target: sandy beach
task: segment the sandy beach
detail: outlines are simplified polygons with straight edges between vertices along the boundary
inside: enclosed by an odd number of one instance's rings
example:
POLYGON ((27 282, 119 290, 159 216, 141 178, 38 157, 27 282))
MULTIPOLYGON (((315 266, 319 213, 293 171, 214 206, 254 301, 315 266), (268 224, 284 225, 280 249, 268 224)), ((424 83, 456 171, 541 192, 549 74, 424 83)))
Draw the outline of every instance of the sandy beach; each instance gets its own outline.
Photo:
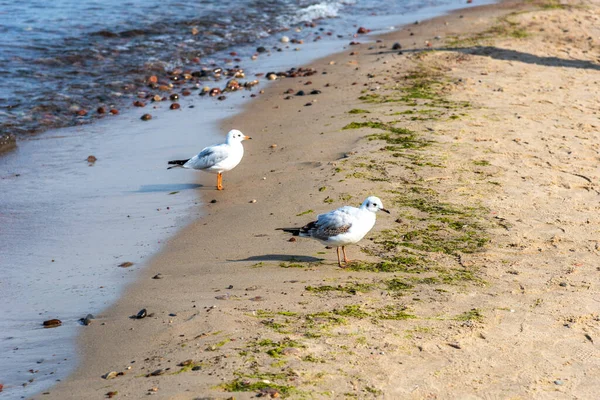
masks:
POLYGON ((368 43, 360 36, 341 53, 311 63, 315 76, 277 80, 240 114, 224 122, 221 131, 237 128, 254 139, 245 143, 246 155, 238 168, 224 175, 224 192, 210 191, 215 176, 198 175, 207 214, 174 236, 115 305, 84 328, 78 344, 82 360, 74 374, 36 399, 144 398, 148 395, 166 399, 321 398, 460 399, 493 398, 594 398, 600 390, 600 279, 598 233, 599 128, 597 86, 600 79, 600 7, 596 1, 511 2, 469 9, 409 26, 368 43), (369 195, 378 195, 392 215, 380 214, 374 229, 360 244, 347 249, 352 262, 347 269, 338 268, 335 251, 302 237, 295 241, 275 228, 306 225, 320 213, 345 205, 357 206, 369 195), (145 319, 130 318, 146 308, 145 319))

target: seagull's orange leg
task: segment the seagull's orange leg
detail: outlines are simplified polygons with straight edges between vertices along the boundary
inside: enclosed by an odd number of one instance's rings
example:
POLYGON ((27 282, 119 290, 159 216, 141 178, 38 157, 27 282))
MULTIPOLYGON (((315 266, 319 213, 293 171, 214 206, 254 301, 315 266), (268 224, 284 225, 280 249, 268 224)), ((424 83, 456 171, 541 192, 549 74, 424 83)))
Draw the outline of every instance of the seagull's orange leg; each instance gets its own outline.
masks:
POLYGON ((338 260, 338 266, 342 268, 344 268, 344 267, 341 262, 340 253, 340 247, 336 247, 337 256, 338 260))
POLYGON ((222 173, 218 173, 217 178, 217 190, 223 190, 222 179, 222 173))
POLYGON ((346 264, 352 261, 348 259, 346 255, 345 248, 345 246, 340 247, 342 248, 343 255, 344 261, 346 264))

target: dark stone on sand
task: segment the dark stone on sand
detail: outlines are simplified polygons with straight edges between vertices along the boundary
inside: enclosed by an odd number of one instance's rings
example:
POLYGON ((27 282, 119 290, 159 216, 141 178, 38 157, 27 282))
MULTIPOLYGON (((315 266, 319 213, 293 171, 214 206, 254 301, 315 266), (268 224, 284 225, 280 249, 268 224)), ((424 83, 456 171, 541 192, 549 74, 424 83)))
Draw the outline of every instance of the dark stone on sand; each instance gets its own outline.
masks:
POLYGON ((110 114, 115 115, 119 114, 119 111, 116 109, 112 109, 108 112, 110 112, 110 114))
POLYGON ((78 111, 77 110, 77 115, 80 116, 85 116, 87 115, 87 111, 83 109, 78 111))
POLYGON ((358 34, 365 34, 370 32, 370 29, 365 28, 363 27, 359 27, 357 31, 358 34))
POLYGON ((297 96, 304 96, 305 94, 306 93, 302 90, 301 90, 297 92, 296 95, 297 96))
POLYGON ((393 44, 392 49, 393 50, 398 50, 402 49, 402 47, 400 43, 397 42, 393 44))
POLYGON ((178 103, 173 103, 170 105, 170 109, 173 110, 180 109, 180 104, 178 103))
POLYGON ((143 116, 142 114, 141 120, 146 121, 153 119, 151 118, 153 117, 149 114, 144 114, 143 116))
POLYGON ((201 366, 194 366, 193 368, 192 366, 192 371, 197 371, 201 370, 201 366))
POLYGON ((170 100, 175 101, 179 99, 179 95, 175 93, 174 93, 170 95, 170 100))
POLYGON ((191 95, 191 91, 187 90, 183 90, 182 93, 183 96, 187 96, 191 95))
POLYGON ((165 372, 165 370, 163 369, 159 369, 157 370, 156 370, 149 374, 149 376, 159 376, 164 374, 165 372))
POLYGON ((307 103, 303 106, 312 106, 313 105, 310 101, 309 103, 307 103))
POLYGON ((58 319, 51 319, 43 322, 44 329, 45 328, 54 328, 62 325, 62 321, 58 319))
POLYGON ((142 309, 136 314, 135 318, 138 319, 142 319, 146 317, 147 315, 147 311, 144 307, 144 309, 142 309))
POLYGON ((290 242, 296 242, 296 238, 293 237, 288 240, 290 242))
POLYGON ((139 101, 134 101, 133 105, 136 107, 144 107, 147 105, 143 102, 138 100, 139 101))
POLYGON ((230 285, 226 288, 230 290, 231 289, 233 289, 233 285, 230 285))
POLYGON ((315 90, 317 89, 314 90, 309 93, 312 95, 317 95, 323 93, 319 90, 315 90))
POLYGON ((106 112, 106 108, 104 107, 98 107, 97 109, 97 113, 100 114, 105 114, 106 112))
POLYGON ((216 98, 221 101, 222 101, 226 99, 226 96, 222 95, 216 98))
POLYGON ((163 277, 161 273, 160 273, 156 274, 156 275, 151 278, 153 279, 162 279, 163 277))
POLYGON ((83 325, 87 326, 91 324, 92 320, 95 319, 93 315, 92 314, 88 314, 85 318, 81 318, 80 321, 83 325))
POLYGON ((218 202, 216 201, 218 200, 214 199, 209 202, 213 204, 216 203, 218 202))
POLYGON ((93 155, 91 155, 86 158, 88 159, 86 159, 88 163, 93 163, 97 161, 97 158, 93 155))

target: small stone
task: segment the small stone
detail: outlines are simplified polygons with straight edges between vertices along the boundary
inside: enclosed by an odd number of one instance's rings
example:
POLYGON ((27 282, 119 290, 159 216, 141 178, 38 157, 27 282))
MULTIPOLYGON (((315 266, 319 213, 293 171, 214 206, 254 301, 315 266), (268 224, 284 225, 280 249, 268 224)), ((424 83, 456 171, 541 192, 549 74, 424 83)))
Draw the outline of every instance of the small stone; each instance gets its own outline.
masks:
POLYGON ((89 163, 93 163, 97 161, 97 158, 93 155, 91 155, 87 157, 87 162, 89 163))
POLYGON ((563 287, 567 287, 567 283, 565 282, 561 282, 560 281, 559 286, 563 287))
POLYGON ((62 321, 58 319, 51 319, 43 322, 44 329, 45 328, 54 328, 62 325, 62 321))
POLYGON ((269 148, 273 149, 277 147, 277 144, 273 144, 269 146, 269 148))
POLYGON ((303 106, 312 106, 312 103, 307 103, 303 106))
POLYGON ((218 95, 217 100, 219 100, 221 101, 226 100, 226 96, 222 95, 220 96, 219 97, 218 95))
POLYGON ((175 101, 179 99, 179 95, 175 93, 174 93, 172 94, 171 94, 169 98, 171 99, 169 100, 175 101))
POLYGON ((392 49, 393 50, 400 50, 402 49, 402 45, 399 43, 397 42, 393 44, 392 49))
POLYGON ((201 370, 201 366, 194 366, 193 368, 192 366, 192 371, 197 371, 201 370))
POLYGON ((213 199, 209 202, 213 204, 217 203, 217 200, 216 199, 213 199))
POLYGON ((291 237, 288 241, 289 242, 296 242, 296 238, 295 237, 291 237))
POLYGON ((258 53, 262 53, 267 52, 267 49, 265 47, 261 46, 259 46, 259 48, 258 46, 256 50, 258 53))
POLYGON ((139 101, 134 101, 133 105, 136 107, 144 107, 147 105, 143 102, 138 100, 139 101))
POLYGON ((83 325, 88 326, 91 324, 94 317, 92 314, 87 314, 85 318, 81 318, 80 320, 83 325))
POLYGON ((182 91, 182 95, 184 96, 188 96, 191 95, 191 91, 190 91, 186 89, 182 91))
POLYGON ((160 273, 159 273, 155 275, 151 278, 154 279, 163 279, 163 275, 160 273))
POLYGON ((286 43, 290 42, 290 41, 289 37, 285 36, 282 36, 280 40, 282 43, 286 43))
POLYGON ((255 296, 255 297, 248 299, 251 301, 264 301, 265 299, 261 296, 255 296))
POLYGON ((106 108, 104 107, 98 107, 97 109, 97 113, 100 114, 105 114, 106 112, 106 108))
POLYGON ((172 103, 169 108, 172 110, 175 110, 180 109, 180 104, 178 103, 172 103))
POLYGON ((153 83, 157 83, 158 81, 158 80, 157 76, 151 76, 148 78, 148 82, 153 83))
POLYGON ((270 80, 275 80, 277 79, 277 75, 273 73, 271 73, 267 75, 267 79, 270 80))
POLYGON ((561 380, 556 380, 555 379, 554 384, 558 385, 562 385, 565 383, 561 380))
POLYGON ((230 285, 226 288, 230 290, 233 289, 234 286, 232 285, 230 285))
POLYGON ((138 319, 142 319, 146 317, 147 315, 147 311, 144 307, 144 309, 142 309, 137 313, 135 318, 138 319))
POLYGON ((149 374, 149 376, 159 376, 164 374, 165 372, 165 370, 163 369, 158 369, 149 374))
POLYGON ((323 93, 319 90, 315 90, 317 89, 314 90, 309 93, 312 95, 317 95, 323 93))
POLYGON ((365 34, 370 32, 370 30, 366 28, 362 27, 359 27, 357 31, 357 34, 365 34))
POLYGON ((119 374, 115 371, 110 371, 102 376, 102 378, 107 380, 116 378, 118 375, 119 374))
POLYGON ((249 203, 255 203, 258 201, 255 199, 251 199, 253 200, 249 201, 249 203))
POLYGON ((129 262, 124 262, 118 265, 118 266, 122 268, 126 268, 130 267, 134 265, 134 263, 127 261, 129 262))
POLYGON ((302 90, 301 90, 297 92, 296 95, 297 96, 304 96, 305 94, 306 93, 302 90))
POLYGON ((79 116, 83 116, 87 115, 87 111, 82 109, 78 111, 77 110, 77 115, 79 116))
POLYGON ((142 114, 141 120, 143 121, 147 121, 152 119, 152 116, 149 114, 144 114, 143 116, 142 114))
POLYGON ((114 397, 119 393, 116 391, 111 391, 106 393, 107 398, 109 398, 109 399, 114 397))
POLYGON ((158 102, 162 101, 162 97, 161 96, 157 94, 157 95, 152 96, 152 101, 154 102, 158 102))

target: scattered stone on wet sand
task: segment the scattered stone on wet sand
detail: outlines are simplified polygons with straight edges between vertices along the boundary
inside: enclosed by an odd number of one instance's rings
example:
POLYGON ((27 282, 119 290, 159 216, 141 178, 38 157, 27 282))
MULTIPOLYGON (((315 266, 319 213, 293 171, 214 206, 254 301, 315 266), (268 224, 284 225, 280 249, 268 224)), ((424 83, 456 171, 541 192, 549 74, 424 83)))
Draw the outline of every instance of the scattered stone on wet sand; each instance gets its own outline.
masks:
POLYGON ((97 111, 98 114, 105 114, 106 112, 106 108, 104 107, 98 107, 96 111, 97 111))
POLYGON ((54 328, 62 325, 62 321, 58 319, 51 319, 43 322, 44 329, 45 328, 54 328))
POLYGON ((97 159, 94 155, 89 155, 86 160, 87 160, 88 163, 94 163, 98 160, 97 159))
POLYGON ((266 76, 268 80, 275 80, 277 79, 277 75, 273 73, 268 73, 270 74, 266 74, 268 75, 266 76))
POLYGON ((155 275, 151 278, 154 279, 163 279, 163 275, 160 273, 159 273, 155 275))
POLYGON ((222 100, 226 100, 226 96, 222 95, 218 97, 217 96, 217 100, 224 101, 222 100))
POLYGON ((393 50, 401 50, 402 48, 401 44, 397 42, 393 44, 392 49, 393 50))
POLYGON ((290 42, 290 38, 286 36, 282 36, 280 40, 283 43, 288 43, 290 42))
POLYGON ((171 99, 169 100, 175 101, 179 99, 179 95, 175 93, 173 94, 171 94, 169 98, 171 99))
POLYGON ((85 318, 81 318, 79 321, 84 325, 86 326, 90 325, 95 318, 94 317, 92 314, 87 314, 85 318))
POLYGON ((184 90, 180 93, 184 96, 188 96, 191 95, 191 91, 190 91, 186 89, 187 90, 184 90))
POLYGON ((151 100, 154 102, 158 102, 162 101, 162 96, 158 95, 154 95, 151 100))
POLYGON ((138 100, 139 101, 134 101, 133 104, 135 107, 144 107, 147 105, 143 102, 138 100))
POLYGON ((165 369, 158 369, 146 375, 146 377, 157 376, 163 375, 166 371, 165 369))
POLYGON ((142 114, 141 120, 143 121, 147 121, 152 119, 152 116, 149 114, 144 114, 143 116, 142 114))
POLYGON ((135 315, 135 319, 142 319, 146 317, 147 315, 147 311, 144 307, 144 309, 142 309, 135 315))
POLYGON ((80 116, 85 116, 87 115, 87 111, 82 109, 82 110, 77 111, 77 115, 80 116))
POLYGON ((107 380, 116 378, 118 375, 119 374, 115 371, 110 371, 102 376, 102 378, 107 380))
POLYGON ((371 30, 364 27, 359 27, 357 31, 357 34, 365 34, 370 32, 371 30))
POLYGON ((259 46, 259 48, 258 46, 256 50, 258 53, 262 53, 267 52, 267 49, 265 47, 261 46, 259 46))
POLYGON ((172 110, 175 110, 180 109, 180 104, 178 103, 172 103, 169 108, 172 110))
POLYGON ((126 268, 130 267, 134 265, 134 263, 127 261, 128 262, 124 262, 118 265, 119 266, 117 267, 126 268))

